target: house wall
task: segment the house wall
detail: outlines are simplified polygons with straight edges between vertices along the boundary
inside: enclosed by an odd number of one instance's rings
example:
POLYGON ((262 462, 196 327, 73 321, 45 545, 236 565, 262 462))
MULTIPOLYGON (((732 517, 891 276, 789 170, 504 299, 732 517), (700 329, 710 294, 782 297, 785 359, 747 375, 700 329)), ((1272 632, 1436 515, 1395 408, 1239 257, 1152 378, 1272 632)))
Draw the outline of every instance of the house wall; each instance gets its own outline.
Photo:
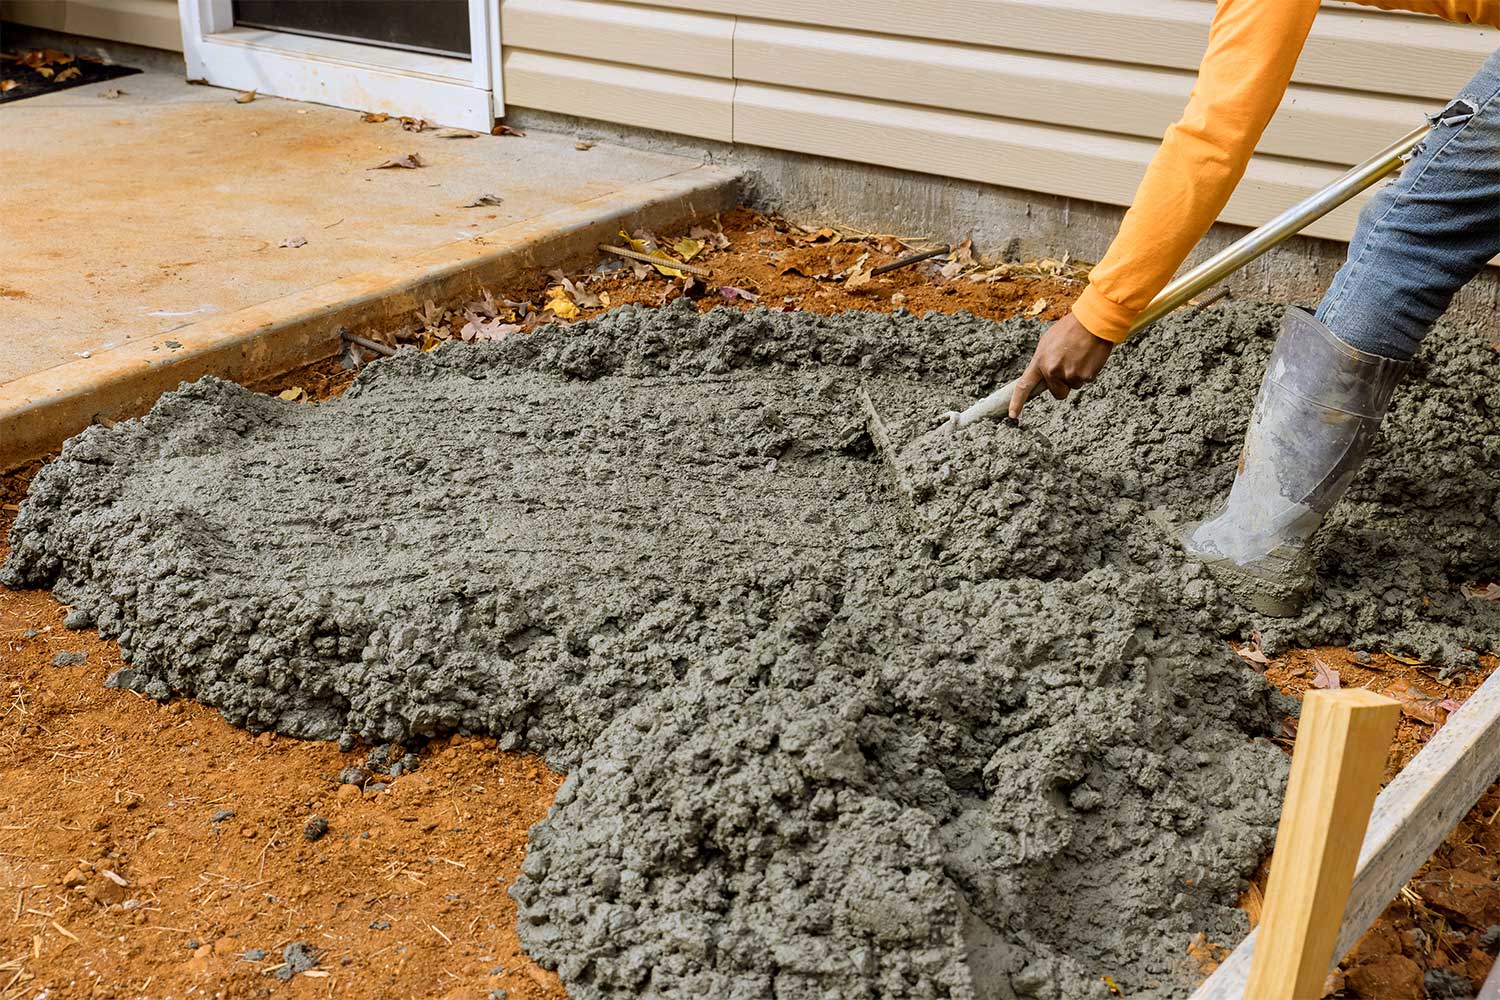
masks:
MULTIPOLYGON (((1186 103, 1214 9, 1213 0, 823 0, 501 0, 506 105, 708 139, 829 157, 1117 206, 1127 206, 1161 135, 1186 103)), ((1299 65, 1294 83, 1221 221, 1256 226, 1421 122, 1421 116, 1456 96, 1486 55, 1500 47, 1500 32, 1340 3, 1326 3, 1299 65)), ((1309 227, 1309 234, 1337 240, 1350 237, 1360 200, 1309 227)))
POLYGON ((0 4, 0 17, 7 21, 48 30, 173 51, 182 51, 177 0, 3 0, 0 4))

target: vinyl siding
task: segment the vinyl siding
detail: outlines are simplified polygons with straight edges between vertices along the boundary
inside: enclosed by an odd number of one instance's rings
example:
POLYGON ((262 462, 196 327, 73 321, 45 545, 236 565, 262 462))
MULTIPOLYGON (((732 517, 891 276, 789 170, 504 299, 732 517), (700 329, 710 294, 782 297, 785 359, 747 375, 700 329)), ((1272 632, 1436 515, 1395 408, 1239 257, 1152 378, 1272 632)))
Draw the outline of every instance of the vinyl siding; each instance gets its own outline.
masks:
POLYGON ((4 0, 0 5, 0 16, 9 21, 44 29, 174 51, 182 51, 177 0, 4 0))
MULTIPOLYGON (((1190 92, 1215 6, 1209 0, 952 0, 828 0, 500 0, 508 104, 941 175, 1127 206, 1163 131, 1179 114, 1190 92)), ((1263 137, 1245 180, 1221 219, 1255 226, 1409 130, 1459 91, 1487 55, 1500 46, 1500 31, 1331 2, 1322 11, 1277 118, 1263 137)), ((1347 240, 1360 204, 1358 200, 1309 229, 1315 235, 1347 240)))

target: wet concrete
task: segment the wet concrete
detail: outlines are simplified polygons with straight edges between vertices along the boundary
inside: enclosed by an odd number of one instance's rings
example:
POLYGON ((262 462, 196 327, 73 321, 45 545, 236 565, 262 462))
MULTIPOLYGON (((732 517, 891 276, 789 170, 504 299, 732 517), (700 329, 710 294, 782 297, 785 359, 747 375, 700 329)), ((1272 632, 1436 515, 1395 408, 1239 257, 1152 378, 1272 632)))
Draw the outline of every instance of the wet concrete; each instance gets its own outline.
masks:
POLYGON ((1350 641, 1464 659, 1500 633, 1497 609, 1457 591, 1500 567, 1492 535, 1500 430, 1481 398, 1495 365, 1476 342, 1438 338, 1394 408, 1386 440, 1323 543, 1328 583, 1303 619, 1274 626, 1236 612, 1154 524, 1153 508, 1198 517, 1227 483, 1276 320, 1275 310, 1243 306, 1170 322, 1118 356, 1098 385, 1064 405, 1035 405, 1026 427, 977 426, 921 454, 899 490, 863 431, 857 390, 867 388, 903 435, 934 409, 963 402, 1014 373, 1038 328, 968 318, 715 312, 701 318, 685 305, 655 312, 626 307, 597 321, 497 344, 377 362, 341 400, 298 406, 207 378, 165 398, 147 418, 80 434, 36 480, 15 526, 6 583, 51 586, 119 639, 133 669, 115 682, 162 698, 183 692, 219 707, 232 722, 307 736, 399 739, 462 728, 537 750, 570 773, 515 885, 526 948, 561 973, 573 996, 1105 998, 1107 974, 1137 997, 1186 996, 1192 976, 1183 948, 1194 931, 1231 943, 1245 927, 1233 902, 1272 838, 1286 759, 1265 739, 1283 706, 1219 638, 1262 627, 1271 642, 1350 641))

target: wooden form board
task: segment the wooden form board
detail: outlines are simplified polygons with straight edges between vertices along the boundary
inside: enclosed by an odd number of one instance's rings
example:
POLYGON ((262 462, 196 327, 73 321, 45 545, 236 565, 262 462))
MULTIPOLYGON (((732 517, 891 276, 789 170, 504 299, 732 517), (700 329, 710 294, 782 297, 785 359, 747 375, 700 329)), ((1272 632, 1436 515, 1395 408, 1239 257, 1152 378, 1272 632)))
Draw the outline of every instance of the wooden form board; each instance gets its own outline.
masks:
POLYGON ((1300 723, 1277 833, 1259 933, 1259 945, 1252 959, 1248 992, 1258 1000, 1316 1000, 1321 996, 1362 842, 1401 709, 1398 701, 1357 688, 1327 691, 1309 691, 1303 698, 1300 723))
MULTIPOLYGON (((1365 837, 1334 950, 1335 960, 1345 955, 1486 790, 1500 775, 1500 672, 1490 676, 1480 688, 1377 797, 1365 837)), ((1254 930, 1194 994, 1191 1000, 1247 1000, 1246 985, 1258 936, 1254 930)))

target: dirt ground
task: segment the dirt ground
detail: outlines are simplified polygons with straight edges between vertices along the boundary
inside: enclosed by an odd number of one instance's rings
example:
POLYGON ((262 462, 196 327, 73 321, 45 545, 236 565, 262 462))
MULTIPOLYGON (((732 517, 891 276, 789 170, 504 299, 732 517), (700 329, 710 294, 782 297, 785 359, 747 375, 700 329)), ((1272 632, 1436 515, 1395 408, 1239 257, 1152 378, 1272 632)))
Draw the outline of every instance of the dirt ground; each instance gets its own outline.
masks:
MULTIPOLYGON (((116 644, 63 626, 67 610, 47 593, 0 590, 0 991, 0 1000, 47 997, 422 997, 531 1000, 564 996, 558 980, 520 955, 507 888, 518 872, 529 826, 543 816, 561 780, 534 757, 497 751, 491 740, 456 738, 414 749, 421 766, 398 777, 342 771, 366 764, 371 750, 251 735, 191 701, 156 702, 102 685, 121 663, 116 644), (83 653, 82 665, 53 666, 63 652, 83 653)), ((360 331, 385 342, 433 347, 445 340, 516 335, 548 319, 586 317, 623 302, 661 303, 686 293, 703 307, 761 305, 829 312, 850 308, 969 311, 994 318, 1062 315, 1082 288, 1083 267, 1072 261, 977 263, 961 248, 945 275, 941 258, 871 278, 870 268, 935 244, 844 230, 807 231, 744 210, 709 225, 648 240, 713 271, 691 283, 608 257, 602 273, 537 279, 471 303, 433 304, 398 330, 360 331)), ((1500 921, 1500 791, 1494 786, 1381 918, 1330 984, 1332 997, 1421 1000, 1424 971, 1478 986, 1489 969, 1500 921)), ((1246 665, 1296 695, 1320 679, 1400 694, 1407 706, 1389 768, 1392 774, 1420 749, 1451 708, 1483 680, 1475 672, 1448 686, 1422 665, 1377 654, 1360 663, 1347 649, 1304 650, 1271 662, 1245 647, 1246 665)), ((354 376, 326 360, 259 387, 310 402, 341 393, 354 376)), ((34 467, 0 478, 0 532, 8 529, 34 467)), ((1198 940, 1189 951, 1208 971, 1232 944, 1198 940)), ((1266 867, 1242 903, 1255 920, 1266 867)))

